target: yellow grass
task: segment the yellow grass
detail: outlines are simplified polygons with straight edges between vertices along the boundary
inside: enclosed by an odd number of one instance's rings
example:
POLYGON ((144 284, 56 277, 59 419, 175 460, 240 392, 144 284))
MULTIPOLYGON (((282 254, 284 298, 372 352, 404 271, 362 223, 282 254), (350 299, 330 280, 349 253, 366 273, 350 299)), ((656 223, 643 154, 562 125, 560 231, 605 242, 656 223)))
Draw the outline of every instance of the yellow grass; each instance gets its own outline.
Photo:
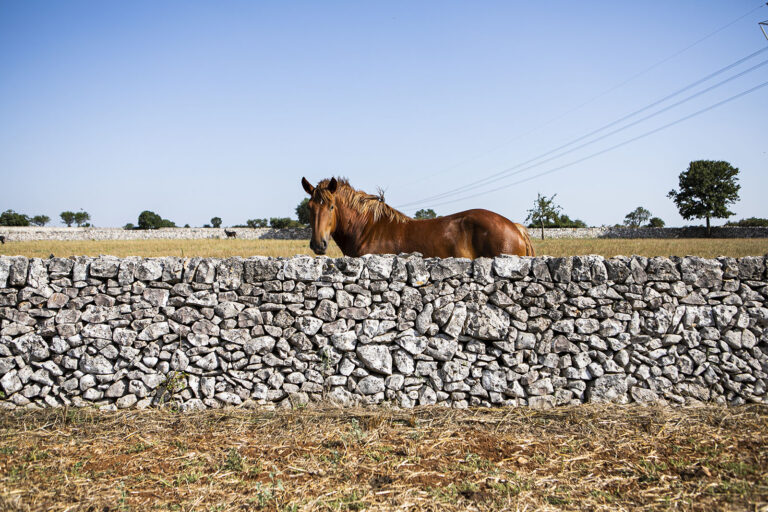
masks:
POLYGON ((684 409, 611 405, 587 405, 542 411, 525 408, 460 410, 434 407, 411 410, 363 409, 229 410, 182 414, 166 410, 107 412, 65 409, 30 412, 0 412, 0 510, 208 510, 225 511, 258 510, 302 511, 369 510, 489 511, 504 510, 693 510, 764 510, 768 502, 768 407, 757 405, 734 408, 711 406, 684 409))
MULTIPOLYGON (((191 240, 80 241, 50 241, 8 242, 0 247, 0 254, 47 258, 51 254, 60 257, 108 254, 122 257, 131 256, 157 257, 164 256, 192 257, 197 256, 211 257, 252 256, 257 255, 279 257, 286 257, 298 254, 312 254, 308 240, 245 240, 197 239, 191 240)), ((637 254, 645 256, 678 256, 693 255, 702 257, 764 255, 768 252, 768 239, 580 239, 538 240, 533 239, 537 255, 565 256, 584 254, 598 254, 606 257, 637 254)), ((341 256, 340 250, 332 242, 327 256, 336 257, 341 256)))

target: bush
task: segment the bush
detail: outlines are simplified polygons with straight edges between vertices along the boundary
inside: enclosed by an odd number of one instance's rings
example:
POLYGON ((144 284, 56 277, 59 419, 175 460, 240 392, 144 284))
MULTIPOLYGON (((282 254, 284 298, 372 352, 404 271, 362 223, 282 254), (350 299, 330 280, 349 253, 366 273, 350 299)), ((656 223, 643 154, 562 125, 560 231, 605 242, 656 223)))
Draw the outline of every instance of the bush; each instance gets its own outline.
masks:
POLYGON ((49 221, 50 223, 50 217, 49 217, 45 215, 35 215, 31 220, 32 224, 39 226, 45 226, 49 221))
POLYGON ((295 210, 298 220, 301 224, 308 225, 310 224, 310 210, 308 204, 310 199, 306 198, 301 202, 297 206, 295 210))
POLYGON ((88 222, 91 218, 90 219, 90 214, 82 210, 74 213, 74 221, 78 227, 90 227, 90 223, 88 222))
POLYGON ((436 212, 432 209, 420 209, 415 213, 414 218, 417 219, 432 219, 437 217, 436 212))
POLYGON ((18 213, 11 209, 4 211, 0 216, 0 226, 30 226, 30 220, 28 216, 23 214, 18 213))
POLYGON ((250 219, 246 221, 246 226, 250 228, 263 228, 268 226, 268 221, 265 217, 260 219, 250 219))
POLYGON ((171 220, 164 219, 154 212, 148 211, 143 211, 138 218, 138 229, 155 229, 167 227, 177 227, 171 220))
POLYGON ((659 228, 663 228, 665 225, 665 223, 661 218, 657 217, 652 217, 649 221, 647 227, 659 228))
POLYGON ((295 220, 288 218, 270 218, 270 227, 277 229, 292 228, 298 228, 305 227, 301 223, 295 220))
POLYGON ((559 215, 553 220, 547 220, 543 222, 531 223, 526 227, 531 228, 539 228, 543 226, 545 228, 582 228, 587 227, 586 223, 579 219, 570 220, 569 216, 564 214, 565 215, 559 215))
POLYGON ((75 221, 75 213, 71 211, 65 211, 60 213, 60 218, 62 219, 62 223, 66 224, 67 227, 71 227, 71 226, 75 221))
POLYGON ((725 226, 734 227, 768 227, 768 219, 755 217, 751 217, 746 219, 742 219, 736 222, 729 222, 725 224, 725 226))

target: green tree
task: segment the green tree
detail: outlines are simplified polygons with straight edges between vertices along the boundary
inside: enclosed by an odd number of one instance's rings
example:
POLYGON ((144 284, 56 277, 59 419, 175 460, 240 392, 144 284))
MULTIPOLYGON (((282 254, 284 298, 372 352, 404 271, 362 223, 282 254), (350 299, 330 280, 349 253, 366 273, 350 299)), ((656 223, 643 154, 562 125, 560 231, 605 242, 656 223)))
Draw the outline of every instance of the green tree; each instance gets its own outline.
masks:
POLYGON ((0 216, 0 226, 30 226, 30 220, 27 215, 18 213, 11 209, 4 211, 0 216))
POLYGON ((49 217, 45 215, 36 215, 31 219, 31 223, 38 226, 45 226, 49 221, 50 223, 50 217, 49 217))
POLYGON ((658 228, 663 228, 665 225, 665 223, 661 218, 657 217, 652 217, 649 221, 647 226, 649 227, 658 228))
POLYGON ((546 223, 556 221, 562 208, 554 202, 555 194, 548 199, 539 193, 534 203, 534 208, 528 210, 528 215, 525 221, 531 221, 531 225, 540 227, 542 241, 544 238, 544 228, 546 223))
POLYGON ((90 220, 90 216, 86 211, 81 210, 81 211, 74 213, 74 220, 78 227, 82 227, 86 225, 89 225, 88 222, 90 220))
POLYGON ((768 219, 764 218, 751 217, 746 219, 742 219, 736 222, 729 222, 725 224, 726 226, 743 227, 768 227, 768 219))
POLYGON ((265 217, 260 219, 250 219, 246 221, 246 223, 247 227, 252 228, 260 228, 267 227, 268 225, 268 221, 265 217))
POLYGON ((420 209, 415 213, 414 218, 417 219, 429 219, 436 218, 437 216, 435 211, 431 209, 420 209))
POLYGON ((734 214, 728 209, 728 205, 738 201, 740 186, 737 182, 738 168, 734 168, 730 163, 723 161, 700 160, 691 162, 687 170, 680 173, 679 178, 679 190, 672 190, 667 194, 675 203, 683 219, 706 218, 707 235, 711 236, 710 218, 726 218, 734 214))
POLYGON ((138 229, 156 229, 166 227, 176 227, 175 223, 169 220, 163 218, 157 214, 151 211, 143 211, 138 218, 138 229))
POLYGON ((624 225, 633 228, 638 228, 651 217, 651 212, 640 206, 625 216, 624 225))
POLYGON ((210 221, 211 225, 215 228, 220 228, 222 223, 222 219, 219 217, 213 217, 210 221))
POLYGON ((62 221, 67 227, 71 227, 72 225, 75 221, 75 213, 70 211, 63 211, 65 212, 61 212, 60 217, 62 221))
POLYGON ((587 227, 585 222, 579 219, 572 220, 568 215, 564 214, 559 216, 558 216, 551 227, 579 228, 587 227))
POLYGON ((280 229, 289 228, 303 227, 303 225, 297 221, 286 217, 284 218, 270 218, 270 228, 280 229))
POLYGON ((309 198, 305 198, 298 204, 295 210, 299 223, 306 225, 310 225, 310 210, 308 205, 309 203, 309 198))

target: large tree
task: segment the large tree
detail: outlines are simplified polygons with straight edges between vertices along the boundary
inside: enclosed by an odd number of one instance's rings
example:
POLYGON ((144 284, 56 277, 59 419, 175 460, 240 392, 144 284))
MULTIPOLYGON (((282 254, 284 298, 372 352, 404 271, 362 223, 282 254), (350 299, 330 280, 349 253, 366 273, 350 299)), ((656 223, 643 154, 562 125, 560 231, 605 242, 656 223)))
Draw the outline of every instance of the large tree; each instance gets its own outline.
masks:
POLYGON ((525 221, 530 221, 534 225, 540 227, 542 241, 544 238, 544 228, 547 223, 556 221, 562 208, 554 202, 555 194, 549 198, 547 198, 539 193, 532 209, 528 210, 528 215, 525 221))
POLYGON ((215 228, 220 228, 222 223, 222 219, 221 218, 217 216, 218 217, 213 217, 210 221, 211 225, 215 228))
POLYGON ((651 218, 651 212, 640 206, 625 216, 624 223, 627 226, 633 228, 637 228, 647 221, 651 218))
POLYGON ((691 162, 687 170, 680 173, 679 178, 679 190, 672 190, 667 194, 675 203, 683 219, 706 218, 707 236, 711 235, 710 218, 726 218, 734 214, 727 207, 739 199, 738 193, 740 186, 737 182, 738 168, 734 168, 730 163, 723 161, 700 160, 691 162))

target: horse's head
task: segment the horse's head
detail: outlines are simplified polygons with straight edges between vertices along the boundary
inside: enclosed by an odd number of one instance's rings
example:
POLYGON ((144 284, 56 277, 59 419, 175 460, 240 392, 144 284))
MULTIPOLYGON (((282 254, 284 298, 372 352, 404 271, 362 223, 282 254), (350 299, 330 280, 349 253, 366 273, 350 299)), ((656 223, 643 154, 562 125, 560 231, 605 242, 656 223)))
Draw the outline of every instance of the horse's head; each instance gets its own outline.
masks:
POLYGON ((302 178, 302 184, 304 189, 310 196, 309 207, 310 221, 312 232, 310 247, 316 254, 322 255, 326 253, 329 238, 335 229, 337 221, 335 193, 337 188, 337 181, 334 177, 324 185, 319 185, 314 187, 304 178, 302 178))

